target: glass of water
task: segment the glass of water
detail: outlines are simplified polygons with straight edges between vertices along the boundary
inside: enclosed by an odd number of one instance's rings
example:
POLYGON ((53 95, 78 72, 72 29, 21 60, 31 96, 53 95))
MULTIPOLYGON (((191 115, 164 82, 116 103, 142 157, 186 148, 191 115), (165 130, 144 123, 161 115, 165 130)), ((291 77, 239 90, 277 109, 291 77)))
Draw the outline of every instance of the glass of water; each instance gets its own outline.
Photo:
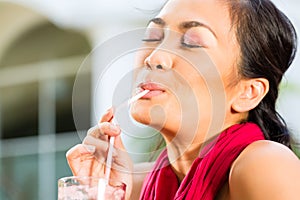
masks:
POLYGON ((58 200, 124 200, 125 198, 126 185, 120 181, 112 180, 114 179, 109 180, 107 184, 99 184, 99 181, 103 180, 103 178, 95 177, 85 177, 72 176, 68 177, 63 177, 58 180, 58 200), (99 190, 105 193, 99 198, 98 192, 99 190), (99 188, 99 186, 103 187, 105 188, 99 188))

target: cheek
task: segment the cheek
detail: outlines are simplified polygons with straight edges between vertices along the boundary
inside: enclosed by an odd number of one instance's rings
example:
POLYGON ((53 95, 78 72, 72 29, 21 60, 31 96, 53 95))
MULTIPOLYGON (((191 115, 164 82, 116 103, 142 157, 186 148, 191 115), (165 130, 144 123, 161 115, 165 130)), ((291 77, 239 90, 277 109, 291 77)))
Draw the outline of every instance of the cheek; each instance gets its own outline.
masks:
POLYGON ((196 97, 197 105, 198 106, 197 111, 201 119, 210 118, 212 109, 212 103, 211 88, 208 86, 206 81, 202 79, 195 81, 195 83, 193 85, 193 91, 196 97))
POLYGON ((196 124, 202 127, 207 124, 212 120, 213 106, 214 103, 212 94, 220 93, 216 90, 216 88, 220 88, 222 92, 223 87, 219 85, 213 85, 210 83, 219 83, 222 81, 215 81, 215 79, 219 79, 219 75, 215 76, 214 74, 209 77, 206 76, 205 78, 200 74, 198 70, 192 69, 187 70, 187 69, 180 69, 183 71, 179 72, 182 75, 186 82, 186 85, 179 91, 182 91, 182 100, 181 102, 182 110, 184 114, 188 120, 187 121, 192 124, 196 124), (190 91, 186 93, 184 91, 190 91))
POLYGON ((207 82, 200 74, 193 70, 185 70, 181 74, 185 80, 187 82, 176 90, 178 96, 180 100, 180 105, 179 103, 180 108, 181 118, 177 123, 181 124, 181 127, 186 130, 193 131, 200 127, 202 129, 206 129, 205 126, 209 124, 212 119, 212 101, 211 90, 214 89, 208 86, 207 82))
POLYGON ((235 82, 234 78, 238 78, 238 69, 237 64, 239 63, 240 53, 239 47, 237 43, 233 38, 229 37, 227 41, 223 41, 220 45, 220 47, 216 49, 215 48, 213 52, 210 52, 212 58, 213 56, 214 60, 214 63, 217 69, 224 84, 224 86, 226 86, 231 82, 235 82))
POLYGON ((150 49, 146 49, 148 50, 142 49, 144 50, 138 50, 135 55, 134 60, 134 67, 137 68, 144 66, 144 62, 149 55, 150 55, 153 50, 152 48, 150 49))

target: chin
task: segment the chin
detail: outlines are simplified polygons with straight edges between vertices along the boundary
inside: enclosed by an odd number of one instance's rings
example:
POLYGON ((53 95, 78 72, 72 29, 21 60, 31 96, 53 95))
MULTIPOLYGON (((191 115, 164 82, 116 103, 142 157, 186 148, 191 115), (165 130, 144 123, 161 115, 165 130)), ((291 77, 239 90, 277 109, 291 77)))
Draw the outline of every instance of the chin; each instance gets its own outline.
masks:
POLYGON ((131 106, 130 111, 130 113, 131 115, 134 120, 145 125, 150 125, 151 120, 148 109, 147 109, 142 106, 138 105, 135 103, 131 106))
POLYGON ((165 113, 167 113, 163 107, 163 106, 158 104, 152 105, 150 102, 146 101, 141 101, 135 103, 131 106, 130 113, 133 119, 140 123, 145 124, 143 125, 148 125, 154 128, 161 127, 163 127, 165 124, 167 120, 166 119, 168 115, 165 113))

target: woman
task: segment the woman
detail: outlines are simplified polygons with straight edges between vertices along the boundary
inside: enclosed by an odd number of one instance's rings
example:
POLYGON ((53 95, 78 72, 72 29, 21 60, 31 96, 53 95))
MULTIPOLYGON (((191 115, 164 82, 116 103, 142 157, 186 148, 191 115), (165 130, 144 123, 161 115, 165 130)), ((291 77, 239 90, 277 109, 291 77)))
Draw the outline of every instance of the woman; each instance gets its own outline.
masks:
MULTIPOLYGON (((135 120, 153 127, 160 131, 166 143, 166 150, 162 152, 152 169, 144 180, 144 174, 136 174, 131 165, 126 151, 117 151, 111 175, 127 182, 127 198, 134 199, 138 196, 142 199, 252 199, 258 200, 273 199, 300 199, 300 163, 296 156, 289 149, 289 134, 286 125, 276 111, 275 106, 278 93, 278 87, 283 75, 290 65, 294 57, 296 49, 296 33, 290 21, 268 0, 169 0, 157 17, 151 20, 145 34, 143 50, 138 53, 136 63, 137 68, 136 79, 136 88, 151 91, 131 106, 131 114, 135 120)), ((113 112, 110 108, 103 117, 99 125, 90 130, 83 143, 72 148, 67 154, 67 159, 74 175, 101 176, 104 172, 104 165, 100 160, 105 159, 108 136, 116 136, 115 148, 124 149, 119 135, 121 129, 111 123, 113 112)), ((147 165, 141 165, 143 170, 147 165)))

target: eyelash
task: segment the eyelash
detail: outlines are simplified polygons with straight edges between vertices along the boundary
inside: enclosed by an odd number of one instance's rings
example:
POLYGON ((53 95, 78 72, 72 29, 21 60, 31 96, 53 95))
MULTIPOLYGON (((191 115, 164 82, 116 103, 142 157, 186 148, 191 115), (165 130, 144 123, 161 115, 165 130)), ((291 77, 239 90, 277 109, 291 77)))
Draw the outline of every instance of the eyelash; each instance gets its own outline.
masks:
POLYGON ((181 40, 181 44, 183 47, 192 48, 201 48, 204 46, 198 45, 194 45, 188 44, 184 42, 184 38, 183 36, 181 40))
MULTIPOLYGON (((202 48, 203 46, 198 45, 194 45, 188 44, 184 42, 184 37, 182 37, 181 40, 181 44, 183 47, 190 48, 202 48)), ((163 38, 161 39, 142 39, 143 42, 150 42, 148 43, 155 42, 159 42, 163 40, 163 38)))
POLYGON ((163 39, 142 39, 143 42, 158 42, 162 40, 163 39))
POLYGON ((182 43, 183 46, 189 48, 201 48, 204 46, 196 45, 191 45, 184 43, 182 43))

